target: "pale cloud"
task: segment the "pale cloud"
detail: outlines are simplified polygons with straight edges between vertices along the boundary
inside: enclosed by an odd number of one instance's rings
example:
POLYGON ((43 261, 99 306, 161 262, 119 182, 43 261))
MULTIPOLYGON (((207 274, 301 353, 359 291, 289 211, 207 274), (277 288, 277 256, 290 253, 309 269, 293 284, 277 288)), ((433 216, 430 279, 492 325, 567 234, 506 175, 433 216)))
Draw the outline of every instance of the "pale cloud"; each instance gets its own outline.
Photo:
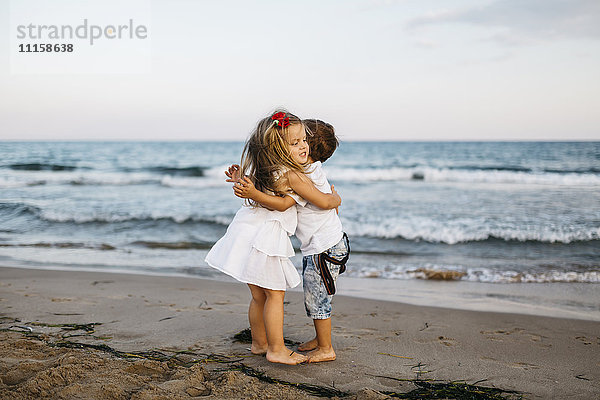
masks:
POLYGON ((378 6, 386 6, 395 5, 401 3, 406 2, 406 0, 370 0, 366 3, 369 5, 378 6))
POLYGON ((369 0, 365 1, 361 1, 355 4, 355 8, 359 11, 371 11, 383 8, 393 7, 405 4, 409 0, 369 0))
POLYGON ((436 48, 440 46, 439 42, 428 39, 420 38, 421 39, 417 39, 414 43, 419 47, 427 49, 431 49, 436 48))
POLYGON ((596 0, 497 0, 485 5, 461 9, 437 11, 414 18, 407 23, 407 28, 414 30, 424 27, 450 23, 459 24, 467 24, 487 28, 493 28, 500 31, 489 36, 490 39, 505 45, 525 45, 559 39, 600 39, 600 1, 596 0))

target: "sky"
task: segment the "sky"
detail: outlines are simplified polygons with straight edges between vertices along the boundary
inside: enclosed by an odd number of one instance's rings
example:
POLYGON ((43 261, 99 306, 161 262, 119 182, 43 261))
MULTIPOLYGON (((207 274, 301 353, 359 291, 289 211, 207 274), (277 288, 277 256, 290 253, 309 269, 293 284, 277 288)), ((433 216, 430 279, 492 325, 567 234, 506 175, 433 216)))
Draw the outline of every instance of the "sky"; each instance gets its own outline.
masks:
MULTIPOLYGON (((279 106, 303 118, 319 118, 333 124, 341 140, 600 140, 600 0, 463 0, 233 1, 134 0, 117 7, 101 0, 0 0, 0 140, 245 140, 257 121, 279 106), (36 43, 32 40, 18 42, 15 24, 80 24, 84 18, 99 25, 133 20, 148 26, 145 40, 101 40, 93 46, 78 40, 73 54, 17 54, 17 43, 36 43)), ((44 42, 69 43, 74 41, 53 39, 44 42)))

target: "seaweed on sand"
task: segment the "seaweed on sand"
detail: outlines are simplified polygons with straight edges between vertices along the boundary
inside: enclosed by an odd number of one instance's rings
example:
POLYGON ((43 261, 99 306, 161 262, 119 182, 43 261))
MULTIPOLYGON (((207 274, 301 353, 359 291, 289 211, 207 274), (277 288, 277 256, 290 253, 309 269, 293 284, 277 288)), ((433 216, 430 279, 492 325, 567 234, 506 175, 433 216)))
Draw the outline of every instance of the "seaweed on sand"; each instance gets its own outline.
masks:
POLYGON ((60 341, 53 343, 47 343, 50 347, 71 348, 78 348, 82 349, 87 348, 105 352, 120 358, 129 359, 142 358, 157 361, 166 362, 171 366, 175 365, 178 366, 189 367, 195 364, 212 362, 217 363, 236 363, 241 360, 237 357, 232 357, 225 355, 213 353, 208 354, 189 351, 152 350, 136 352, 125 352, 117 350, 105 344, 98 345, 67 341, 60 341), (173 354, 164 354, 168 352, 173 354))
POLYGON ((445 399, 468 400, 497 400, 518 399, 523 398, 518 392, 488 387, 479 386, 472 384, 468 384, 465 382, 444 382, 417 380, 410 381, 415 384, 417 388, 407 393, 381 392, 391 397, 402 399, 445 399))
POLYGON ((243 330, 234 335, 233 338, 234 342, 237 342, 249 344, 252 342, 251 332, 251 328, 247 328, 243 330))
MULTIPOLYGON (((78 324, 74 323, 58 324, 51 324, 39 322, 28 322, 21 325, 12 325, 7 328, 1 328, 0 331, 11 331, 24 333, 27 337, 34 337, 39 339, 41 334, 34 332, 32 326, 37 326, 55 328, 59 328, 66 331, 76 331, 81 330, 85 333, 77 334, 63 333, 61 338, 65 338, 77 336, 94 336, 90 334, 95 333, 95 325, 103 325, 100 323, 96 323, 78 324)), ((10 322, 19 323, 22 321, 15 318, 10 322)), ((94 337, 98 339, 104 339, 102 338, 94 337)))
MULTIPOLYGON (((252 343, 251 330, 250 328, 247 328, 243 330, 234 335, 233 338, 234 342, 239 342, 243 343, 250 344, 252 343)), ((296 346, 300 344, 300 342, 295 341, 285 338, 284 337, 284 341, 285 345, 290 346, 296 346)))
POLYGON ((416 379, 404 379, 378 375, 370 375, 372 376, 396 380, 397 381, 410 382, 418 387, 409 392, 402 393, 387 391, 383 391, 382 393, 393 398, 416 400, 419 399, 443 399, 466 400, 514 400, 523 399, 520 392, 490 387, 478 386, 477 384, 486 380, 478 381, 470 385, 464 381, 453 381, 449 382, 433 380, 422 380, 419 375, 416 379))

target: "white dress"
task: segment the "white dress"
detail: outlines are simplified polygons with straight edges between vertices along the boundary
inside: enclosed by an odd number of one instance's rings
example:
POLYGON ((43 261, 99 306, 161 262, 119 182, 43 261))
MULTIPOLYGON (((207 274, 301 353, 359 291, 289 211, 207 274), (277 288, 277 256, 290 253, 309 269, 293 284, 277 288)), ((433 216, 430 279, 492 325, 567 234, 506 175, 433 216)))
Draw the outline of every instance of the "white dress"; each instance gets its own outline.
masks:
POLYGON ((216 242, 207 255, 205 260, 210 266, 223 272, 242 282, 256 285, 263 288, 274 290, 285 290, 289 287, 295 287, 301 282, 301 278, 289 258, 295 254, 290 239, 297 226, 297 218, 296 205, 282 212, 269 210, 262 207, 256 207, 242 206, 228 227, 224 236, 216 242))

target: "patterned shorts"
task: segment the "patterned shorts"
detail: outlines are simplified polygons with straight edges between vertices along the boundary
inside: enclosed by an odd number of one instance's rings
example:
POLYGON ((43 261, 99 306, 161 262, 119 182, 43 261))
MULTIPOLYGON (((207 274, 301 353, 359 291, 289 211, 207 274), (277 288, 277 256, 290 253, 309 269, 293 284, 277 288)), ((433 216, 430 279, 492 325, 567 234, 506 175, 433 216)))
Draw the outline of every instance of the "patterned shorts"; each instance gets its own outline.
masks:
MULTIPOLYGON (((326 319, 331 317, 331 301, 334 295, 328 295, 327 290, 312 256, 303 256, 303 270, 302 274, 303 278, 304 300, 307 316, 313 319, 326 319)), ((337 260, 341 260, 348 254, 348 248, 343 238, 335 245, 327 250, 328 255, 337 260)), ((337 280, 341 266, 328 262, 326 262, 329 269, 334 280, 337 280)))

